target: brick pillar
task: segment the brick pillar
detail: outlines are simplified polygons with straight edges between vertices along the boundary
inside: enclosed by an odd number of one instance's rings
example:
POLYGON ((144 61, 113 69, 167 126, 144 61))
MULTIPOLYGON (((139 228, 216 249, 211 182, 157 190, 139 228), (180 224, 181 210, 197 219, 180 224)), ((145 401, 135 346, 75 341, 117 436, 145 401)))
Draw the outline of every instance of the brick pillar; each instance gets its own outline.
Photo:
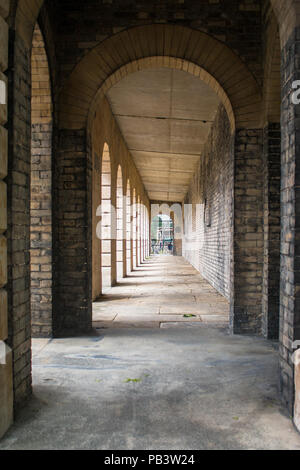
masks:
POLYGON ((279 123, 269 123, 264 130, 264 136, 263 140, 264 144, 263 156, 264 174, 264 259, 263 284, 262 313, 262 326, 264 336, 270 339, 278 339, 279 335, 279 303, 280 281, 280 188, 281 166, 280 162, 281 158, 281 135, 279 123))
POLYGON ((280 345, 280 384, 283 400, 292 416, 294 408, 295 392, 294 384, 295 366, 293 362, 293 342, 300 339, 300 162, 299 158, 300 148, 300 130, 299 126, 300 110, 300 105, 292 105, 291 96, 293 92, 292 82, 299 79, 300 59, 299 45, 300 35, 300 27, 294 31, 282 51, 282 123, 281 190, 281 235, 280 298, 280 329, 279 333, 280 345))
POLYGON ((263 273, 263 205, 262 201, 263 191, 262 166, 262 131, 258 129, 245 130, 241 129, 236 131, 234 162, 234 232, 233 241, 234 257, 232 265, 231 312, 231 318, 230 322, 232 331, 237 334, 257 334, 261 332, 262 281, 263 273))
POLYGON ((37 24, 33 36, 32 59, 32 71, 31 124, 31 231, 30 235, 31 241, 31 307, 32 337, 52 337, 52 331, 52 101, 50 79, 46 52, 42 35, 37 24))
POLYGON ((8 277, 7 274, 7 239, 6 235, 7 225, 7 185, 3 180, 7 177, 8 169, 8 140, 7 131, 5 127, 7 120, 7 78, 4 73, 8 66, 8 26, 5 20, 9 12, 9 2, 0 3, 0 34, 1 38, 0 51, 0 81, 1 85, 0 102, 0 205, 0 439, 12 423, 13 415, 13 394, 12 371, 12 352, 7 348, 8 330, 8 315, 7 292, 6 286, 8 277))
POLYGON ((11 88, 9 94, 9 152, 10 156, 8 166, 8 300, 9 322, 9 344, 13 351, 13 369, 14 399, 16 406, 22 405, 31 394, 31 322, 30 299, 30 175, 31 155, 30 151, 31 141, 31 105, 30 101, 31 93, 31 76, 30 51, 19 36, 11 34, 11 42, 13 46, 11 53, 11 58, 13 66, 10 72, 10 78, 11 88))
POLYGON ((55 336, 69 335, 90 330, 92 321, 91 259, 90 250, 91 227, 92 219, 91 208, 87 203, 89 199, 88 191, 92 188, 88 188, 90 168, 86 146, 86 134, 84 130, 61 130, 56 138, 57 149, 54 153, 54 171, 53 186, 54 190, 53 219, 53 256, 54 260, 53 285, 54 296, 53 303, 53 327, 55 336))

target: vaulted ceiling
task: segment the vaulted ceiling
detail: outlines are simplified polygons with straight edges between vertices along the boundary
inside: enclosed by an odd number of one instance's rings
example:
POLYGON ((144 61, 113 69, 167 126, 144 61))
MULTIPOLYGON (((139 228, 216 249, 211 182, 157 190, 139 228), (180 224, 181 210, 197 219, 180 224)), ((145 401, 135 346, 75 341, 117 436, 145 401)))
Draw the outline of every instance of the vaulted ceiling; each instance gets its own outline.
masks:
POLYGON ((155 200, 181 202, 185 196, 207 139, 220 102, 217 96, 212 89, 198 78, 184 71, 163 68, 140 71, 129 75, 109 90, 107 97, 124 138, 142 178, 150 199, 155 200))

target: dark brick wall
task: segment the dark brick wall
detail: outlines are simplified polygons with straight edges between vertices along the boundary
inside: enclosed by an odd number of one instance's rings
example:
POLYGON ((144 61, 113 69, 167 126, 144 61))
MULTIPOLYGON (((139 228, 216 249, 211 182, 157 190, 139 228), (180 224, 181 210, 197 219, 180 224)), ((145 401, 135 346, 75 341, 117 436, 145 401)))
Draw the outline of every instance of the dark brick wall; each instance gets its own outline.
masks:
POLYGON ((231 327, 233 332, 237 334, 243 333, 252 334, 261 333, 261 315, 263 268, 263 184, 262 161, 262 131, 258 129, 237 129, 235 143, 234 184, 234 256, 232 278, 231 327))
POLYGON ((264 130, 264 135, 263 142, 264 148, 263 152, 264 174, 264 261, 263 284, 262 315, 262 329, 264 336, 270 339, 278 339, 279 335, 279 303, 280 281, 280 189, 281 167, 281 132, 279 123, 270 123, 264 130))
POLYGON ((229 298, 230 294, 230 268, 232 225, 231 213, 232 209, 233 163, 233 138, 230 131, 230 126, 225 109, 221 106, 214 122, 196 173, 191 184, 185 203, 194 205, 192 219, 188 222, 186 235, 193 238, 195 244, 192 250, 183 242, 183 254, 190 263, 223 295, 229 298), (210 213, 211 221, 210 227, 205 223, 203 210, 197 217, 195 204, 203 204, 206 199, 207 209, 210 213), (203 249, 200 245, 202 236, 204 241, 203 249), (191 234, 192 229, 195 235, 191 234))
POLYGON ((54 293, 53 308, 53 330, 55 336, 87 331, 91 328, 91 293, 88 252, 89 240, 89 233, 91 222, 89 213, 87 209, 87 202, 88 192, 87 188, 90 171, 90 166, 87 158, 86 135, 85 131, 62 131, 56 132, 54 158, 53 193, 53 240, 54 261, 53 288, 54 293))
POLYGON ((107 0, 103 1, 93 0, 86 2, 79 0, 48 0, 46 4, 51 16, 51 12, 58 12, 55 16, 55 27, 57 38, 57 54, 62 80, 67 75, 89 50, 102 41, 124 29, 140 25, 155 23, 167 23, 187 26, 207 33, 225 43, 239 54, 259 81, 262 81, 262 43, 261 0, 155 0, 107 0))

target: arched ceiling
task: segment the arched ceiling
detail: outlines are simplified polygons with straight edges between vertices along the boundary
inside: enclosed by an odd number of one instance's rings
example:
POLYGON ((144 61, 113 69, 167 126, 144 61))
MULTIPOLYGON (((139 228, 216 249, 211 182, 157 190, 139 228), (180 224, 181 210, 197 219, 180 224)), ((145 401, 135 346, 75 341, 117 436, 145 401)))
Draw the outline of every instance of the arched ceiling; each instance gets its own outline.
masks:
POLYGON ((220 100, 216 93, 205 82, 185 71, 168 68, 158 68, 140 71, 130 74, 109 89, 106 95, 129 150, 133 157, 150 199, 155 200, 181 202, 185 196, 207 139, 218 108, 220 104, 220 100))

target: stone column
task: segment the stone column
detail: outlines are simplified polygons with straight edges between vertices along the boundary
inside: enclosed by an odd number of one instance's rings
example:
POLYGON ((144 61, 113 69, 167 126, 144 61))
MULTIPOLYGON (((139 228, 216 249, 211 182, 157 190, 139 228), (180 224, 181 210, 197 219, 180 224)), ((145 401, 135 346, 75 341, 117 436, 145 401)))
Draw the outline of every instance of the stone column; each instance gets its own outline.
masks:
POLYGON ((7 345, 8 333, 8 315, 7 292, 6 288, 7 280, 7 240, 6 236, 7 224, 7 185, 3 180, 7 177, 8 171, 8 139, 6 127, 4 127, 7 121, 7 101, 8 97, 7 88, 7 78, 4 73, 8 66, 8 26, 5 20, 9 13, 9 1, 0 1, 0 439, 12 424, 13 416, 13 395, 12 372, 12 354, 7 345))

